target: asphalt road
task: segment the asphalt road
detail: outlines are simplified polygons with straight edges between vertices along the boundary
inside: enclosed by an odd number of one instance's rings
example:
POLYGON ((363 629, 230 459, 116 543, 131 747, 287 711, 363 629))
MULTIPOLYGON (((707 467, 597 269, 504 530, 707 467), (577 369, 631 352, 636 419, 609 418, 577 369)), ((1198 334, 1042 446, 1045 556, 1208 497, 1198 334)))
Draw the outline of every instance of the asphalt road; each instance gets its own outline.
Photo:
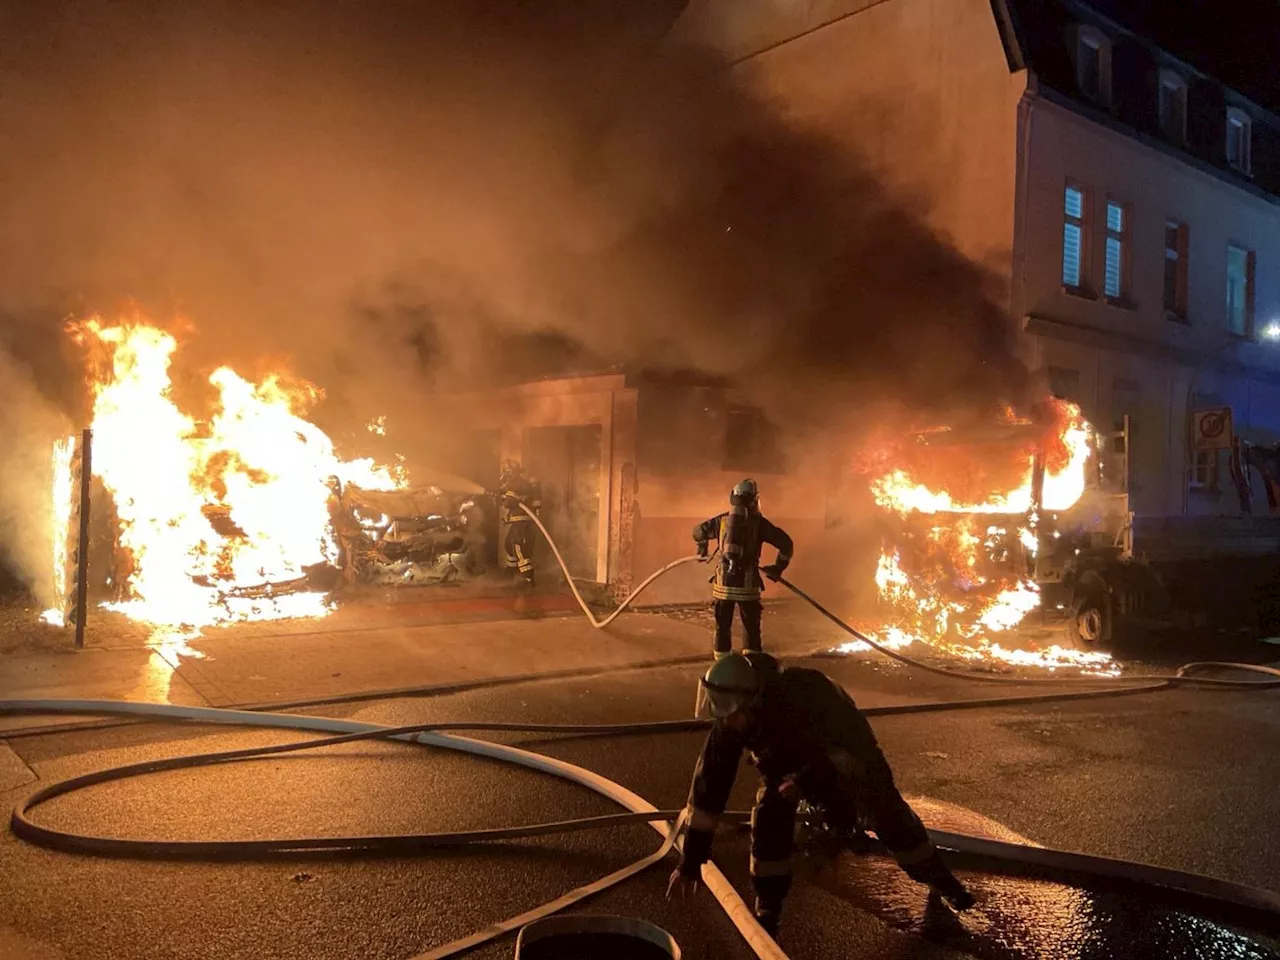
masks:
MULTIPOLYGON (((1275 803, 1280 695, 1179 691, 1139 697, 879 718, 873 722, 903 790, 937 826, 1166 865, 1280 891, 1280 824, 1275 803)), ((652 829, 639 827, 379 860, 296 858, 265 863, 166 863, 97 859, 50 852, 0 835, 0 956, 7 960, 78 958, 406 958, 551 898, 653 851, 659 842, 652 829)), ((187 839, 429 831, 516 824, 612 812, 617 808, 581 788, 497 763, 424 748, 371 743, 108 784, 40 808, 41 821, 102 834, 187 839)), ((1114 893, 968 873, 980 906, 957 919, 881 859, 846 856, 836 868, 802 876, 784 918, 782 945, 795 960, 838 957, 1280 958, 1280 944, 1114 893)), ((686 717, 693 704, 694 669, 640 671, 577 681, 536 683, 430 699, 392 701, 312 712, 389 723, 465 720, 624 722, 686 717)), ((144 725, 13 740, 9 765, 22 764, 45 781, 135 760, 281 741, 281 733, 144 725)), ((701 736, 501 737, 596 770, 666 808, 682 805, 701 736)), ((645 917, 671 930, 689 958, 745 958, 751 955, 706 891, 688 903, 664 903, 665 866, 584 905, 582 909, 645 917)), ((822 661, 821 665, 867 701, 990 696, 992 692, 873 661, 822 661)), ((746 890, 743 837, 728 835, 717 842, 717 861, 746 890)), ((732 806, 748 807, 755 780, 744 767, 732 806)), ((473 953, 484 960, 514 955, 510 938, 473 953)), ((30 784, 0 795, 9 806, 30 784)))

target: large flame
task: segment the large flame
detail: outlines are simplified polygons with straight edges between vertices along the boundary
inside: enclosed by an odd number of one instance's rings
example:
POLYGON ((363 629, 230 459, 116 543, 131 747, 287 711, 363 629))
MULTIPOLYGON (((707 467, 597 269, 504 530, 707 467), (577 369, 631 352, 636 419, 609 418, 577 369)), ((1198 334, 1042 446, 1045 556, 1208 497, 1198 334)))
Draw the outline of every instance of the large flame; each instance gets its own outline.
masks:
MULTIPOLYGON (((1041 604, 1040 590, 1029 572, 1040 542, 1035 532, 1040 513, 1069 510, 1083 496, 1095 435, 1077 405, 1053 399, 1044 405, 1039 423, 1006 414, 998 440, 968 444, 952 442, 948 428, 937 428, 917 435, 917 444, 883 448, 862 460, 883 468, 869 485, 877 504, 894 517, 898 534, 887 543, 878 563, 876 581, 881 601, 891 612, 890 620, 869 634, 878 642, 898 649, 918 639, 970 659, 993 658, 1020 665, 1105 667, 1111 660, 1106 654, 1079 652, 1058 647, 1032 652, 995 643, 992 638, 1015 629, 1041 604), (1038 503, 1034 489, 1037 457, 1043 466, 1038 503)), ((854 650, 864 645, 855 643, 841 649, 854 650)))
POLYGON ((324 615, 328 608, 323 593, 275 589, 278 585, 301 582, 310 566, 335 562, 337 554, 329 510, 334 481, 372 489, 395 489, 405 478, 368 460, 342 461, 328 436, 301 416, 322 394, 307 383, 288 385, 275 374, 256 384, 224 366, 207 377, 216 394, 211 416, 201 423, 180 409, 172 396, 170 368, 178 344, 173 336, 137 317, 112 325, 95 316, 74 326, 73 332, 90 353, 93 400, 93 471, 111 494, 119 520, 118 546, 128 553, 125 599, 109 605, 134 618, 159 626, 191 629, 234 620, 324 615))
POLYGON ((69 580, 69 563, 70 527, 74 492, 72 463, 75 450, 75 437, 68 437, 55 442, 51 461, 52 475, 52 527, 51 531, 52 553, 50 573, 51 579, 51 592, 55 606, 43 612, 40 617, 44 622, 57 626, 65 626, 65 609, 71 587, 69 580))

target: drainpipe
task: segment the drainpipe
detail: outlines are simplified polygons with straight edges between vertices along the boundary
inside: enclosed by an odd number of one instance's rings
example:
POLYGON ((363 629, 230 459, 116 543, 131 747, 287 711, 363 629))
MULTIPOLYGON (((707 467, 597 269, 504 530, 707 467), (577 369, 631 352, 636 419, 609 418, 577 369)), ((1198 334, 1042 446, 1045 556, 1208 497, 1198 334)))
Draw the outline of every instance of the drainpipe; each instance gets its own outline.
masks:
POLYGON ((1026 87, 1017 107, 1017 164, 1016 168, 1014 229, 1012 249, 1013 263, 1011 282, 1011 311, 1021 336, 1026 318, 1025 299, 1026 282, 1025 271, 1026 266, 1027 198, 1029 192, 1031 125, 1037 87, 1035 75, 1026 70, 1026 87))

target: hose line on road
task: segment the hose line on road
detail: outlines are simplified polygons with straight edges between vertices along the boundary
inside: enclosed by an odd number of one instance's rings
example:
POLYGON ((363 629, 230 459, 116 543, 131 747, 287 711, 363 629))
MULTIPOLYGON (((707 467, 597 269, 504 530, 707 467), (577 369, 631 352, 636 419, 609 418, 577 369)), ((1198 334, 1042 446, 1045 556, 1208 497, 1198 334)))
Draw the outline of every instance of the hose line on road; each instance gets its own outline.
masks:
MULTIPOLYGON (((196 860, 261 859, 315 853, 410 853, 437 847, 538 837, 574 831, 648 822, 665 838, 661 848, 646 857, 544 905, 419 956, 416 960, 443 960, 601 892, 660 862, 678 842, 679 810, 661 810, 615 782, 570 763, 516 747, 458 736, 449 730, 502 730, 520 732, 621 734, 688 731, 701 725, 695 722, 595 725, 460 722, 388 726, 329 718, 123 702, 50 700, 46 701, 0 701, 0 710, 144 715, 159 719, 324 732, 332 735, 306 741, 153 760, 93 772, 39 787, 15 808, 10 821, 14 834, 30 842, 68 852, 102 856, 196 860), (371 739, 391 739, 456 750, 514 763, 578 783, 625 807, 629 813, 515 827, 414 835, 283 838, 223 841, 171 841, 86 835, 38 824, 31 817, 32 809, 53 799, 99 784, 150 774, 253 759, 371 739)), ((1150 896, 1217 916, 1227 916, 1266 928, 1280 920, 1280 896, 1271 892, 1199 875, 1143 864, 933 830, 929 832, 953 866, 1078 881, 1082 878, 1124 884, 1150 896)), ((713 863, 706 863, 703 879, 760 958, 785 960, 785 955, 755 922, 745 903, 713 863)))
POLYGON ((553 538, 535 511, 522 501, 518 501, 520 507, 539 529, 551 550, 564 575, 565 581, 592 627, 599 629, 606 627, 631 605, 633 601, 655 581, 677 567, 701 559, 696 555, 681 557, 656 570, 644 580, 610 613, 602 620, 597 620, 593 612, 579 591, 565 560, 553 538))

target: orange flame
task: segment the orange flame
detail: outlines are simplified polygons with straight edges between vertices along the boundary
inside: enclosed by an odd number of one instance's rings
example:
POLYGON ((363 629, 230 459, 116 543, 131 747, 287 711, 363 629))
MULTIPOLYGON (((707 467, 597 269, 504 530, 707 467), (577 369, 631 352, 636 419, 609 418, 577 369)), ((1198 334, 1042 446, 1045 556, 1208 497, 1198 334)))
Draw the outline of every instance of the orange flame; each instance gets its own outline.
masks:
POLYGON ((1105 654, 1073 652, 1056 647, 1034 653, 993 644, 989 636, 1015 630, 1040 604, 1040 588, 1028 574, 1039 544, 1035 531, 1038 511, 1066 511, 1085 494, 1088 464, 1096 436, 1076 405, 1053 399, 1044 405, 1041 425, 1006 410, 1000 429, 1015 429, 1012 442, 952 443, 948 428, 933 428, 926 435, 942 437, 943 443, 908 446, 862 458, 867 463, 907 462, 907 466, 893 466, 871 480, 870 488, 877 505, 902 519, 898 543, 882 552, 875 578, 881 599, 892 612, 892 622, 876 631, 872 638, 898 648, 918 639, 968 658, 993 658, 1016 664, 1073 665, 1098 668, 1111 660, 1105 654), (1043 480, 1038 504, 1034 492, 1036 457, 1043 459, 1043 480), (911 472, 916 467, 941 481, 932 486, 911 472), (952 492, 952 483, 964 487, 964 496, 952 492), (998 485, 1005 476, 1015 481, 1012 487, 998 485), (925 517, 929 530, 920 534, 925 517))
POLYGON ((325 615, 328 608, 323 593, 305 592, 250 598, 233 593, 238 589, 301 580, 308 566, 335 561, 337 551, 330 520, 331 478, 373 490, 403 487, 406 478, 368 460, 342 461, 328 436, 300 415, 322 395, 310 383, 287 387, 275 374, 256 384, 223 366, 207 378, 218 394, 213 417, 201 424, 178 408, 172 396, 169 369, 178 344, 173 336, 137 317, 111 326, 96 316, 74 326, 73 333, 89 350, 93 400, 93 470, 112 495, 120 523, 119 543, 131 560, 126 600, 108 606, 156 626, 196 628, 233 620, 325 615))

